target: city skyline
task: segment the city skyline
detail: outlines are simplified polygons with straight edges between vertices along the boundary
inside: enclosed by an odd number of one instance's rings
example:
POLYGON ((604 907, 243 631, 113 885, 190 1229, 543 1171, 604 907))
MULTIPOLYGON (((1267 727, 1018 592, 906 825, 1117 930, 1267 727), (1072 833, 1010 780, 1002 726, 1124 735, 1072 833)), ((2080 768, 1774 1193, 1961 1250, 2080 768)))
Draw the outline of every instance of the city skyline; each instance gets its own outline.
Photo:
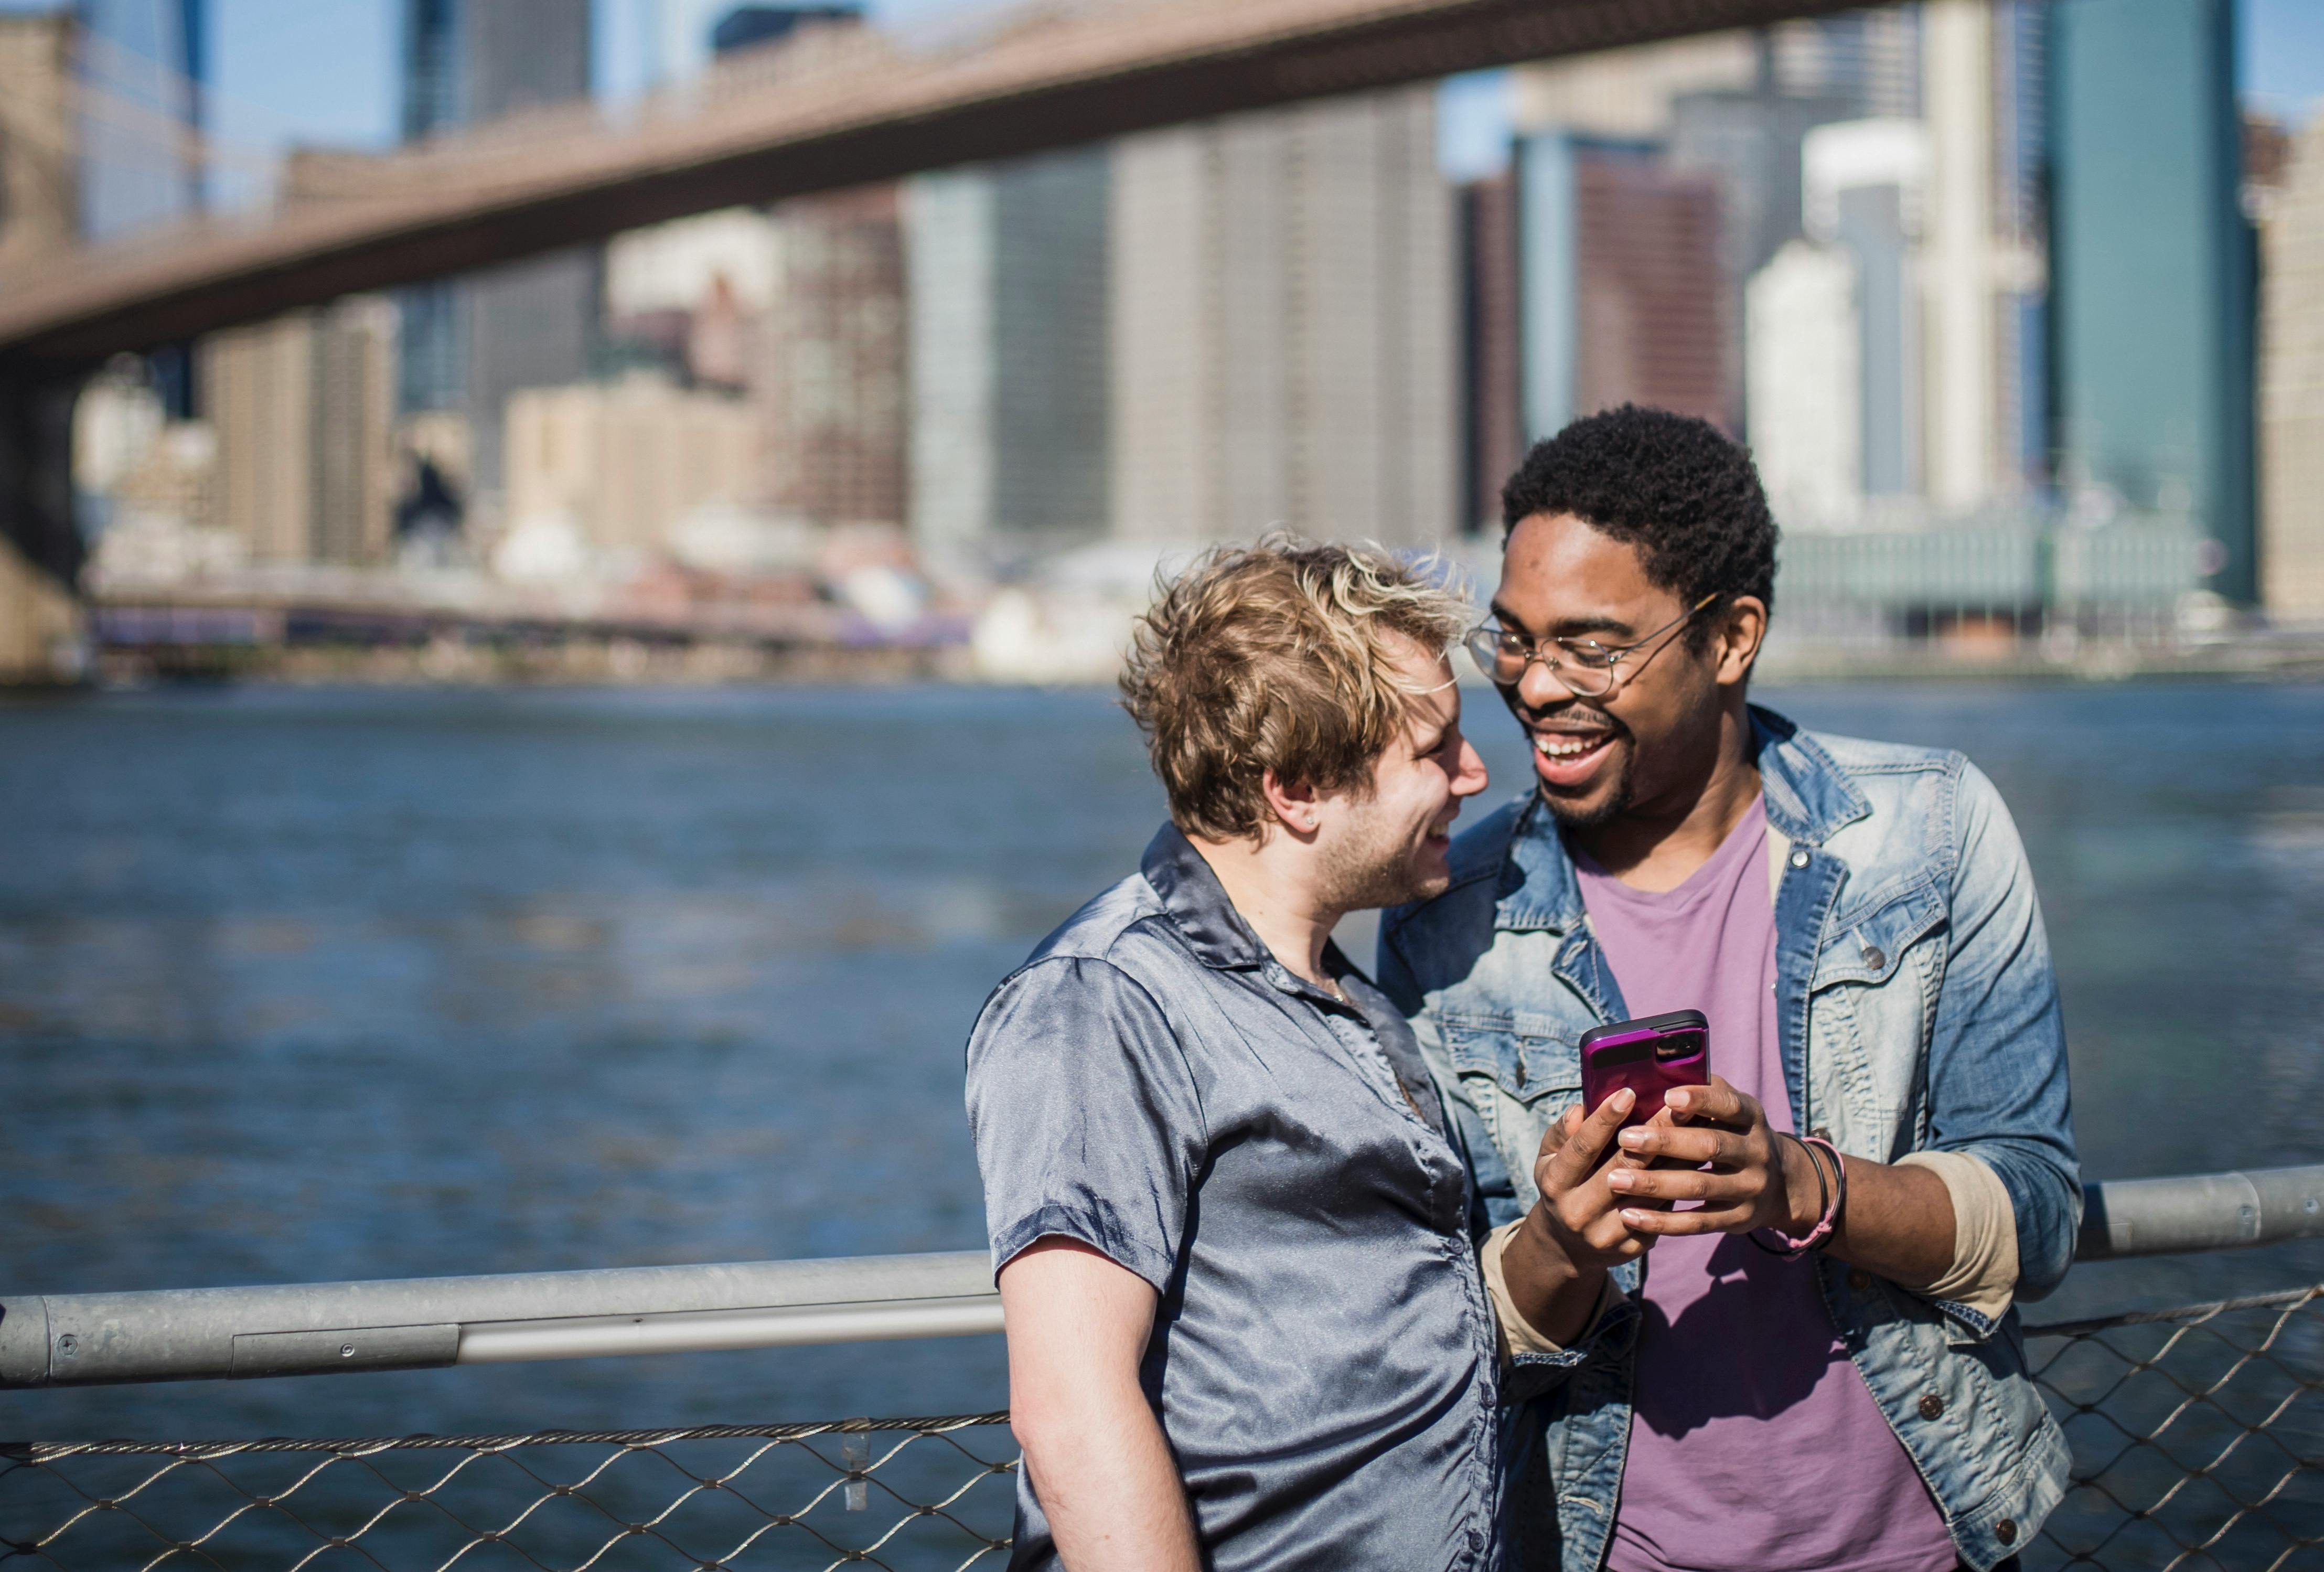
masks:
MULTIPOLYGON (((401 0, 208 0, 206 50, 210 79, 206 97, 214 137, 238 149, 278 154, 294 144, 386 149, 401 139, 401 0)), ((708 28, 733 0, 594 0, 593 89, 602 99, 632 97, 658 71, 666 79, 692 73, 710 59, 708 28)), ((2324 9, 2306 0, 2237 0, 2239 88, 2247 105, 2300 126, 2324 109, 2324 9)), ((1506 70, 1449 79, 1442 94, 1446 172, 1465 180, 1489 172, 1505 159, 1514 117, 1506 70)), ((865 11, 875 22, 909 27, 990 8, 994 0, 865 0, 865 11)), ((58 10, 62 0, 0 0, 0 14, 58 10)))

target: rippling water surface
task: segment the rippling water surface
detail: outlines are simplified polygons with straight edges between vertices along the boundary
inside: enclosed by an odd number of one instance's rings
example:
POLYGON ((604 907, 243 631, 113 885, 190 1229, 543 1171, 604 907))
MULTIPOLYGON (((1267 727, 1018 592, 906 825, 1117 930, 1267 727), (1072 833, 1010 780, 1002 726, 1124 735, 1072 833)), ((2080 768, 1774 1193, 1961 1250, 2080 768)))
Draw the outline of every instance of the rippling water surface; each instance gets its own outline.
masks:
MULTIPOLYGON (((1103 694, 929 688, 849 691, 166 691, 0 707, 0 1291, 66 1292, 981 1247, 981 1199, 959 1104, 960 1044, 986 991, 1052 924, 1133 863, 1161 811, 1130 726, 1103 694)), ((1962 747, 2000 783, 2029 842, 2063 977, 2086 1172, 2094 1179, 2324 1159, 2324 688, 2177 684, 2060 688, 1935 685, 1806 688, 1766 698, 1811 726, 1962 747)), ((344 1434, 961 1412, 1000 1405, 1005 1382, 998 1338, 280 1381, 0 1394, 0 1436, 344 1434)), ((2087 1270, 2034 1318, 2324 1277, 2324 1251, 2306 1248, 2087 1270)), ((1497 714, 1473 716, 1499 791, 1525 778, 1517 740, 1497 714)))

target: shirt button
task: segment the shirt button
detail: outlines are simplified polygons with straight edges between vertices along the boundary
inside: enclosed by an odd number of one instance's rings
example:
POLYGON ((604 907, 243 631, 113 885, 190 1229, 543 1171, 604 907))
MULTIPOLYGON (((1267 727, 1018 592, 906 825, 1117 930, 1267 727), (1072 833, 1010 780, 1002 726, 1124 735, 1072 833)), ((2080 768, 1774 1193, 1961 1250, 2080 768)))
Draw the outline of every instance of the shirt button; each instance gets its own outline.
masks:
POLYGON ((1869 1291, 1873 1285, 1872 1274, 1859 1268, 1849 1271, 1847 1281, 1850 1289, 1859 1292, 1869 1291))
POLYGON ((2017 1526, 2013 1520, 2005 1519, 1999 1521, 1996 1525, 1995 1530, 1997 1539, 2005 1546, 2014 1543, 2017 1531, 2017 1526))
POLYGON ((1932 1421, 1941 1418, 1945 1410, 1944 1401, 1940 1395, 1932 1392, 1923 1395, 1918 1404, 1918 1414, 1925 1420, 1932 1421))
POLYGON ((1806 868, 1811 861, 1810 855, 1804 848, 1795 848, 1792 853, 1789 859, 1790 865, 1794 868, 1806 868))
POLYGON ((1863 963, 1867 967, 1877 971, 1884 967, 1886 958, 1883 950, 1876 945, 1868 944, 1863 947, 1861 953, 1863 963))

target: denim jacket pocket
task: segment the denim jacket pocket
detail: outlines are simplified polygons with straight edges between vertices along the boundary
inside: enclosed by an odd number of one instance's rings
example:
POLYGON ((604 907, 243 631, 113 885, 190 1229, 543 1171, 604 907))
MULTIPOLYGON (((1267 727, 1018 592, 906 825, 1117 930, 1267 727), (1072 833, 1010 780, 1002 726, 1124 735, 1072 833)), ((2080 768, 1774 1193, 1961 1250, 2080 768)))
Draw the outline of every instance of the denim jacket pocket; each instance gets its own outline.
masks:
POLYGON ((1560 1104, 1578 1096, 1580 1083, 1578 1051, 1574 1039, 1545 1021, 1518 1015, 1473 1016, 1444 1015, 1437 1022, 1447 1057, 1460 1075, 1489 1077, 1500 1091, 1521 1104, 1535 1105, 1554 1093, 1563 1094, 1560 1104))
POLYGON ((1923 875, 1900 889, 1883 889, 1836 913, 1828 925, 1809 986, 1812 993, 1844 982, 1880 986, 1895 977, 1909 948, 1945 923, 1946 903, 1929 878, 1923 875))

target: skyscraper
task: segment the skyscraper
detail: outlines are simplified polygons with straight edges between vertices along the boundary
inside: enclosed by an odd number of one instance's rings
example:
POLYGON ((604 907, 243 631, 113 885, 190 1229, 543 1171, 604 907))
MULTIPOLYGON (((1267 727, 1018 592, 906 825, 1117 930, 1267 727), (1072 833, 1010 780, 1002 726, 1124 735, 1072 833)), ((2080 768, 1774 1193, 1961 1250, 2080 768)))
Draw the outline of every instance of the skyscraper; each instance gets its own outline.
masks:
POLYGON ((1499 526, 1500 491, 1523 459, 1526 446, 1522 413, 1520 288, 1517 236, 1517 216, 1515 175, 1508 170, 1469 182, 1460 192, 1462 256, 1462 429, 1465 434, 1462 526, 1489 534, 1499 526))
POLYGON ((72 110, 73 23, 69 16, 55 14, 0 15, 0 269, 70 247, 78 235, 81 196, 75 162, 76 128, 72 110))
POLYGON ((2235 81, 2235 9, 2232 0, 2056 0, 2049 42, 2053 166, 2051 243, 2061 479, 2085 500, 2188 517, 2214 541, 2209 587, 2246 605, 2255 597, 2253 233, 2239 207, 2241 128, 2235 81))
POLYGON ((103 240, 184 217, 201 205, 203 174, 192 139, 201 122, 200 91, 204 75, 204 0, 78 0, 73 11, 81 30, 79 51, 82 84, 88 95, 80 126, 83 232, 90 239, 103 240))
POLYGON ((377 564, 387 556, 390 530, 394 314, 385 301, 375 297, 350 297, 318 310, 304 310, 209 336, 202 355, 203 405, 217 439, 217 523, 240 541, 253 563, 290 566, 377 564))
MULTIPOLYGON (((1717 193, 1718 341, 1721 394, 1715 406, 1697 410, 1736 430, 1748 430, 1744 292, 1748 280, 1802 232, 1801 160, 1804 136, 1818 125, 1855 118, 1916 116, 1920 100, 1918 7, 1902 6, 1675 40, 1520 68, 1517 123, 1524 135, 1565 134, 1577 156, 1585 146, 1602 150, 1573 162, 1573 171, 1595 162, 1605 179, 1614 167, 1599 160, 1618 143, 1649 149, 1674 172, 1711 181, 1717 193)), ((1554 262, 1542 276, 1528 275, 1529 297, 1547 310, 1558 282, 1554 262)), ((1537 177, 1559 187, 1557 143, 1536 145, 1537 177)), ((1544 366, 1530 372, 1538 402, 1545 383, 1563 385, 1580 368, 1544 366)), ((1537 214, 1526 222, 1531 232, 1548 220, 1537 214)), ((1572 301, 1554 307, 1559 315, 1572 315, 1572 301)))
POLYGON ((1652 144, 1614 143, 1552 130, 1522 138, 1517 153, 1525 416, 1531 438, 1547 438, 1573 418, 1632 402, 1728 423, 1730 413, 1724 355, 1727 294, 1721 264, 1721 208, 1718 186, 1711 179, 1671 169, 1652 144))
POLYGON ((1066 152, 914 177, 905 192, 910 378, 911 528, 923 550, 954 563, 1102 534, 1108 514, 1108 149, 1066 152))
MULTIPOLYGON (((205 74, 205 0, 77 0, 72 10, 81 33, 77 47, 82 91, 77 150, 80 165, 78 208, 83 238, 102 242, 185 219, 203 206, 205 178, 198 141, 203 118, 201 96, 205 74)), ((189 346, 173 345, 155 350, 149 357, 157 385, 171 414, 193 414, 195 374, 189 346)))
MULTIPOLYGON (((602 269, 597 247, 579 247, 459 279, 414 285, 398 295, 401 343, 399 400, 404 411, 456 410, 471 421, 478 490, 496 494, 502 484, 502 426, 507 397, 520 388, 568 383, 586 375, 598 313, 602 269)), ((404 0, 402 132, 415 142, 540 106, 586 97, 590 90, 590 13, 587 0, 404 0)))
POLYGON ((1464 528, 1459 454, 1458 240, 1452 192, 1438 169, 1434 89, 1423 88, 1356 96, 1139 134, 1117 144, 1111 257, 1113 532, 1128 539, 1188 541, 1251 534, 1277 524, 1331 538, 1432 541, 1464 528))
POLYGON ((2263 434, 2262 575, 2265 605, 2274 617, 2309 623, 2324 622, 2324 116, 2299 134, 2282 188, 2263 228, 2266 259, 2260 352, 2263 434))
POLYGON ((899 189, 884 184, 787 201, 773 215, 775 266, 771 301, 751 341, 748 378, 760 430, 761 498, 779 513, 820 523, 899 523, 906 518, 906 340, 903 250, 899 189))

